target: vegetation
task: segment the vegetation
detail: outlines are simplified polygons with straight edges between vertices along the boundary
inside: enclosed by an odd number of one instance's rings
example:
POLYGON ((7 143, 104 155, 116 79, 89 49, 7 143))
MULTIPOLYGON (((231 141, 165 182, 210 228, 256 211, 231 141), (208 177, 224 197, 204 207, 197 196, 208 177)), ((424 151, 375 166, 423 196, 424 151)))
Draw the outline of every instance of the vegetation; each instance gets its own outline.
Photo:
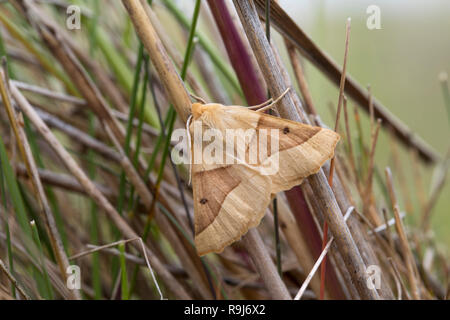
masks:
MULTIPOLYGON (((196 0, 190 17, 171 0, 133 0, 109 1, 106 7, 102 0, 8 1, 0 3, 0 52, 3 57, 0 78, 0 299, 329 299, 445 299, 449 297, 449 264, 445 246, 434 237, 431 221, 445 186, 450 160, 450 149, 442 155, 434 151, 374 97, 346 72, 351 35, 349 20, 341 47, 345 59, 337 64, 298 27, 275 1, 196 0), (334 129, 342 136, 335 158, 298 187, 277 196, 260 226, 249 231, 240 241, 226 248, 223 253, 198 257, 193 243, 194 213, 188 166, 173 164, 171 134, 175 128, 185 128, 193 97, 229 105, 256 105, 285 92, 286 88, 292 88, 274 112, 281 117, 334 129), (334 121, 324 124, 304 68, 306 60, 339 88, 339 96, 327 96, 334 121), (387 167, 376 159, 377 153, 392 153, 392 161, 387 167), (366 281, 377 273, 381 274, 381 286, 375 290, 366 281), (390 137, 388 148, 379 148, 378 136, 382 132, 390 137), (406 172, 402 162, 405 146, 413 172, 406 172), (425 192, 424 171, 433 176, 430 192, 425 192), (72 5, 80 7, 80 29, 69 28, 79 12, 72 5), (75 291, 77 273, 74 264, 81 270, 80 289, 75 291), (411 175, 415 185, 408 185, 411 175)), ((450 127, 450 99, 447 75, 440 77, 450 127)))

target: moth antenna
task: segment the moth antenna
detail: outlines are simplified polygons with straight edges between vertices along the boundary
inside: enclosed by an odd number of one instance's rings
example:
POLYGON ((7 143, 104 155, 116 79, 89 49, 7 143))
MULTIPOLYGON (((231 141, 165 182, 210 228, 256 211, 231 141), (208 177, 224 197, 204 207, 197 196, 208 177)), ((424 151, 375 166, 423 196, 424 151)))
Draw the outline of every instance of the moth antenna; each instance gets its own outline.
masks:
POLYGON ((201 104, 206 104, 206 101, 202 98, 191 93, 189 93, 191 97, 199 102, 203 103, 201 104))
POLYGON ((273 101, 268 105, 257 110, 255 111, 259 112, 263 112, 267 110, 272 109, 276 104, 277 103, 290 91, 290 88, 287 88, 277 99, 273 101))
POLYGON ((188 146, 189 152, 188 150, 189 158, 189 179, 188 186, 191 185, 192 177, 192 147, 191 136, 189 128, 192 121, 193 116, 191 115, 190 114, 186 123, 186 128, 188 140, 188 146))
POLYGON ((266 101, 258 105, 246 107, 251 110, 256 110, 267 105, 268 103, 272 103, 273 101, 273 99, 271 98, 266 101))

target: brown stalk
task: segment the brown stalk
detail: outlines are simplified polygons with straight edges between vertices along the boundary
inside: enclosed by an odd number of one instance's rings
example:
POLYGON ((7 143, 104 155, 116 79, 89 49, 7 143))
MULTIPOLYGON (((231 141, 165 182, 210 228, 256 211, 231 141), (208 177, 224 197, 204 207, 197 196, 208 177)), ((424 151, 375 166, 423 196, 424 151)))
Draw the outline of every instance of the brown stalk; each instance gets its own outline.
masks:
MULTIPOLYGON (((305 77, 301 63, 300 58, 297 54, 295 47, 289 40, 285 39, 286 46, 294 72, 298 84, 302 95, 304 99, 306 111, 310 114, 317 116, 317 112, 315 108, 313 103, 311 94, 305 77)), ((321 278, 324 279, 325 277, 325 267, 321 271, 321 278)), ((341 271, 342 276, 349 278, 348 272, 341 271)), ((326 244, 326 240, 324 237, 322 245, 322 252, 326 244)), ((324 229, 323 235, 326 236, 328 228, 324 229)), ((354 287, 350 285, 350 292, 354 292, 354 287)), ((344 107, 346 107, 346 100, 345 96, 343 97, 344 101, 344 107)), ((315 122, 319 125, 323 126, 316 118, 315 122)), ((356 298, 357 293, 352 295, 356 298)), ((323 287, 321 284, 321 289, 323 293, 323 287)), ((340 267, 339 263, 337 266, 340 267)), ((325 227, 326 222, 324 222, 325 227)), ((335 260, 337 257, 335 255, 335 260)), ((335 247, 335 245, 332 246, 335 247)))
POLYGON ((121 159, 120 155, 110 147, 102 142, 94 138, 88 134, 81 130, 71 125, 44 111, 37 109, 37 112, 41 118, 49 127, 57 129, 64 133, 76 141, 89 148, 95 151, 107 159, 120 163, 121 159))
POLYGON ((375 153, 378 137, 379 132, 381 124, 381 119, 378 119, 376 127, 372 131, 371 136, 372 134, 372 141, 371 148, 369 156, 369 164, 367 178, 365 185, 367 186, 364 192, 363 201, 366 208, 371 218, 373 223, 377 226, 381 224, 381 220, 375 209, 373 202, 373 196, 372 192, 373 180, 374 167, 375 159, 375 153))
POLYGON ((421 220, 421 224, 425 232, 429 230, 432 210, 436 203, 445 185, 446 180, 448 171, 450 167, 450 147, 445 158, 442 162, 437 169, 438 178, 436 182, 431 191, 429 199, 426 203, 421 220))
POLYGON ((411 159, 413 175, 417 199, 419 200, 419 204, 421 212, 424 212, 425 210, 426 205, 427 201, 427 197, 424 188, 424 183, 420 166, 418 161, 417 154, 414 150, 410 150, 409 154, 411 159))
POLYGON ((394 172, 396 172, 402 193, 403 199, 404 199, 406 212, 410 213, 414 213, 414 207, 412 202, 410 193, 406 179, 404 173, 404 166, 400 160, 400 156, 396 142, 391 139, 389 139, 392 155, 391 159, 393 160, 394 172))
MULTIPOLYGON (((141 5, 144 9, 148 17, 165 48, 170 57, 171 57, 178 68, 181 69, 183 64, 183 58, 173 41, 170 38, 165 31, 165 28, 159 20, 155 13, 151 9, 146 0, 141 0, 141 5)), ((186 75, 186 80, 192 89, 195 94, 205 99, 207 98, 207 94, 199 84, 195 77, 188 71, 186 75)), ((203 65, 203 61, 199 66, 203 65)), ((195 50, 197 52, 201 50, 195 50)))
POLYGON ((27 300, 31 300, 30 296, 29 296, 19 284, 17 280, 14 276, 7 268, 2 260, 0 258, 0 268, 7 277, 9 280, 19 292, 23 298, 24 298, 27 300))
POLYGON ((71 103, 75 105, 85 105, 86 103, 84 100, 77 97, 54 91, 38 86, 24 82, 13 80, 10 81, 15 84, 17 88, 21 90, 21 91, 25 91, 37 94, 53 99, 71 103))
POLYGON ((382 210, 382 211, 385 224, 387 226, 386 229, 387 238, 389 245, 393 250, 394 248, 394 244, 391 230, 390 230, 388 222, 389 220, 387 215, 387 211, 384 207, 382 210))
POLYGON ((255 267, 265 284, 267 289, 272 294, 272 298, 278 300, 290 300, 291 298, 290 294, 278 275, 277 270, 257 230, 253 228, 248 231, 247 235, 243 237, 241 241, 247 249, 256 250, 261 254, 253 254, 249 252, 255 267))
POLYGON ((288 40, 284 39, 285 43, 294 72, 300 91, 304 99, 305 104, 305 108, 308 113, 313 115, 317 115, 317 111, 314 105, 311 93, 307 82, 305 76, 301 62, 296 50, 295 46, 288 40))
POLYGON ((350 130, 347 105, 347 100, 344 95, 344 101, 343 105, 344 109, 344 115, 346 134, 348 147, 349 149, 349 155, 350 163, 355 182, 355 184, 360 195, 361 197, 362 195, 362 188, 360 180, 358 178, 358 174, 355 162, 355 158, 353 148, 352 138, 350 130))
MULTIPOLYGON (((79 183, 76 179, 71 176, 66 174, 58 173, 44 169, 38 168, 39 179, 45 184, 47 184, 61 188, 66 190, 83 194, 86 194, 85 190, 79 183)), ((109 199, 113 199, 117 197, 116 193, 108 187, 96 183, 97 189, 109 199)), ((18 177, 28 177, 28 174, 25 165, 19 163, 16 168, 18 177)))
POLYGON ((406 298, 409 300, 411 300, 411 298, 402 279, 397 267, 396 266, 392 258, 388 257, 388 260, 393 270, 393 273, 396 280, 396 282, 398 282, 402 290, 403 291, 398 290, 398 298, 400 301, 401 297, 401 291, 405 292, 406 298))
POLYGON ((189 116, 190 112, 191 103, 189 95, 181 79, 169 57, 166 50, 146 12, 151 12, 151 7, 146 10, 142 7, 140 0, 130 0, 126 1, 122 0, 124 6, 128 12, 138 35, 148 52, 153 64, 168 95, 170 100, 183 122, 185 122, 189 116))
MULTIPOLYGON (((52 133, 25 98, 15 86, 11 84, 11 91, 12 95, 21 109, 27 116, 47 142, 49 143, 72 174, 73 174, 89 195, 97 204, 101 208, 105 211, 108 216, 114 223, 125 238, 139 238, 135 232, 122 217, 88 177, 52 133)), ((170 291, 177 297, 183 299, 190 299, 191 297, 172 275, 166 270, 164 266, 153 252, 146 246, 147 253, 152 265, 156 271, 164 281, 170 291)), ((136 250, 139 250, 139 246, 137 246, 136 250)))
MULTIPOLYGON (((345 263, 360 294, 363 299, 378 299, 378 294, 370 289, 366 286, 366 276, 364 263, 346 224, 344 221, 343 216, 325 176, 322 170, 319 173, 308 178, 309 181, 316 195, 315 199, 324 210, 325 216, 332 232, 336 239, 337 244, 345 263)), ((264 76, 270 92, 272 96, 281 96, 284 91, 291 86, 282 77, 285 72, 277 62, 270 45, 267 40, 263 31, 253 1, 233 0, 239 15, 248 39, 264 76)), ((299 101, 298 97, 294 91, 292 89, 278 104, 278 111, 282 117, 296 121, 308 123, 308 119, 298 103, 296 105, 295 100, 299 101)))
MULTIPOLYGON (((363 259, 366 265, 379 265, 380 263, 370 243, 366 233, 362 230, 360 221, 355 216, 351 215, 347 222, 347 224, 357 246, 361 253, 363 259)), ((334 193, 341 211, 346 211, 351 206, 356 206, 345 193, 345 189, 338 173, 337 177, 335 177, 332 189, 334 193)), ((393 297, 392 291, 387 283, 383 274, 382 275, 382 280, 380 293, 382 299, 392 299, 393 297)), ((329 164, 325 163, 324 167, 324 171, 329 171, 329 164)), ((310 197, 314 197, 314 193, 312 191, 310 197)), ((324 124, 320 123, 323 128, 324 124)), ((335 168, 339 169, 339 165, 335 168)))
POLYGON ((370 130, 372 137, 375 127, 375 120, 373 102, 373 97, 370 84, 367 87, 368 96, 369 110, 370 126, 370 130))
MULTIPOLYGON (((345 48, 343 68, 340 85, 339 93, 337 114, 336 117, 334 131, 337 132, 338 127, 339 123, 341 110, 344 97, 344 93, 346 77, 346 70, 348 54, 349 46, 350 22, 350 18, 348 18, 346 26, 346 33, 345 48)), ((324 296, 325 279, 326 261, 326 255, 325 255, 322 262, 321 267, 321 282, 320 299, 323 300, 324 296)), ((333 181, 335 162, 335 157, 333 156, 330 163, 330 169, 328 178, 328 182, 331 188, 333 185, 333 181)), ((328 229, 328 225, 325 220, 323 227, 323 235, 322 250, 324 250, 327 243, 328 229)))
POLYGON ((387 167, 385 171, 387 184, 391 200, 393 206, 393 210, 396 223, 395 222, 396 229, 400 239, 400 244, 402 249, 402 253, 407 267, 409 281, 412 291, 413 298, 417 300, 420 299, 420 295, 416 277, 416 271, 414 270, 415 262, 404 228, 403 223, 400 217, 399 213, 399 209, 396 198, 393 185, 391 170, 387 167))

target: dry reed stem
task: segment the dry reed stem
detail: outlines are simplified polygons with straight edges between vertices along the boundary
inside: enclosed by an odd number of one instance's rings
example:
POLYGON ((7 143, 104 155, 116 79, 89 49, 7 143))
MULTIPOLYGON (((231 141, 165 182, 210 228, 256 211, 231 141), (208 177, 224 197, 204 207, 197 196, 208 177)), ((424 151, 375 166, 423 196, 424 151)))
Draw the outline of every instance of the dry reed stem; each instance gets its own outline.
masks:
POLYGON ((370 84, 367 87, 368 99, 369 111, 370 127, 370 131, 372 136, 373 136, 375 127, 375 119, 373 103, 373 97, 370 84))
MULTIPOLYGON (((347 224, 366 265, 380 265, 379 261, 369 240, 366 233, 362 230, 362 226, 359 220, 355 216, 351 215, 347 223, 347 224)), ((335 177, 332 189, 334 193, 341 211, 345 212, 349 207, 356 205, 347 196, 345 193, 345 189, 343 186, 343 182, 339 179, 340 173, 335 177)), ((382 275, 382 280, 380 294, 381 294, 380 298, 385 299, 392 299, 393 297, 392 291, 387 282, 383 274, 382 275)), ((325 162, 324 171, 329 171, 329 164, 325 162)), ((323 128, 325 125, 319 121, 319 123, 323 128)), ((335 168, 339 169, 339 165, 335 168)))
POLYGON ((424 231, 427 232, 430 227, 432 210, 436 203, 445 185, 446 180, 448 171, 450 167, 450 149, 449 147, 445 158, 439 166, 438 165, 437 172, 438 176, 436 182, 431 190, 429 198, 425 205, 422 215, 421 220, 421 224, 424 231))
POLYGON ((36 108, 37 113, 41 118, 48 126, 52 128, 57 129, 73 139, 79 143, 95 151, 106 159, 119 163, 120 163, 121 159, 120 155, 110 147, 102 142, 94 138, 90 135, 79 129, 44 111, 40 110, 36 108))
MULTIPOLYGON (((88 177, 52 133, 25 98, 15 86, 10 84, 12 95, 21 109, 28 117, 43 137, 51 146, 69 170, 76 178, 80 184, 84 187, 89 196, 96 202, 98 206, 104 210, 123 235, 128 238, 137 238, 138 236, 111 204, 97 188, 95 185, 88 177)), ((146 246, 147 253, 154 268, 165 282, 169 290, 177 297, 181 299, 190 299, 191 297, 172 275, 166 270, 164 266, 153 252, 146 246)))
POLYGON ((116 242, 101 246, 98 246, 94 248, 84 252, 82 252, 73 256, 71 256, 71 260, 77 259, 93 253, 96 252, 109 248, 120 245, 124 245, 131 242, 138 241, 141 246, 141 249, 144 256, 144 262, 148 269, 160 296, 161 300, 164 300, 164 298, 158 283, 156 279, 152 268, 147 255, 145 246, 143 241, 142 238, 133 238, 135 239, 131 239, 116 241, 116 242))
MULTIPOLYGON (((309 181, 316 195, 315 199, 319 202, 325 213, 326 218, 332 232, 335 237, 345 263, 361 295, 365 299, 378 299, 377 293, 367 288, 366 283, 366 275, 364 263, 347 226, 343 220, 343 216, 325 176, 321 170, 319 173, 308 178, 309 181)), ((235 0, 233 1, 238 12, 243 26, 261 69, 265 77, 270 92, 272 96, 280 96, 291 85, 282 79, 283 71, 277 62, 270 45, 267 40, 263 31, 255 8, 253 2, 235 0)), ((291 90, 278 104, 278 110, 282 117, 301 122, 309 122, 307 118, 298 105, 294 104, 294 99, 298 100, 295 91, 291 90)))
POLYGON ((31 300, 30 296, 28 295, 20 285, 17 280, 14 276, 7 268, 2 260, 0 258, 0 268, 7 277, 9 280, 19 292, 26 300, 31 300))
POLYGON ((394 245, 392 233, 389 227, 389 220, 387 215, 387 211, 384 207, 382 210, 384 220, 386 227, 386 232, 388 241, 390 248, 394 249, 394 245))
POLYGON ((373 181, 373 177, 375 161, 375 152, 377 144, 379 131, 381 124, 381 119, 378 119, 376 127, 372 131, 371 136, 372 134, 372 140, 371 147, 369 155, 369 163, 367 177, 365 184, 366 188, 363 195, 363 202, 366 209, 371 218, 373 223, 377 226, 382 224, 381 220, 374 206, 373 200, 374 202, 372 191, 373 181))
POLYGON ((170 100, 183 122, 185 123, 190 113, 191 103, 189 95, 182 81, 173 64, 169 58, 166 50, 146 12, 151 12, 151 8, 145 10, 142 6, 139 0, 121 0, 129 15, 137 33, 148 53, 153 64, 168 95, 170 100))
POLYGON ((349 158, 355 185, 356 185, 359 194, 362 198, 363 193, 362 192, 362 188, 360 180, 358 178, 358 172, 356 167, 355 158, 355 157, 353 149, 352 137, 350 129, 348 113, 347 104, 347 100, 345 96, 344 97, 344 104, 343 102, 344 114, 345 126, 347 142, 349 150, 349 154, 348 156, 349 158))
POLYGON ((405 292, 406 298, 409 300, 411 300, 411 298, 408 292, 406 287, 401 278, 401 276, 392 258, 388 257, 388 260, 393 270, 394 277, 399 285, 401 289, 402 290, 398 290, 398 300, 401 300, 402 294, 402 292, 405 292))
POLYGON ((420 166, 418 161, 418 157, 417 152, 413 151, 415 150, 410 150, 409 153, 412 165, 413 176, 414 180, 416 195, 417 199, 419 200, 419 204, 420 212, 424 212, 425 210, 426 205, 427 201, 427 196, 424 189, 424 183, 420 166))
POLYGON ((284 40, 294 72, 300 91, 304 99, 305 104, 305 108, 308 113, 314 115, 318 114, 313 102, 312 96, 307 82, 305 76, 301 63, 300 58, 297 53, 295 46, 288 40, 285 38, 284 40))
POLYGON ((406 235, 403 225, 402 221, 399 214, 399 209, 396 198, 393 185, 391 170, 387 167, 385 171, 387 184, 393 208, 394 215, 396 223, 395 226, 400 239, 400 244, 402 249, 402 253, 404 258, 408 273, 408 277, 411 288, 413 298, 417 300, 420 299, 420 295, 416 277, 415 265, 415 261, 406 235))
MULTIPOLYGON (((398 178, 402 194, 405 204, 405 208, 406 212, 410 213, 414 213, 414 207, 412 202, 411 195, 409 190, 407 181, 403 170, 405 169, 403 164, 400 160, 400 156, 396 142, 391 137, 389 141, 392 154, 391 158, 393 162, 394 170, 398 178)), ((389 133, 390 136, 393 134, 389 133)))
POLYGON ((37 94, 53 99, 71 103, 75 105, 84 105, 87 103, 83 99, 63 93, 50 90, 46 88, 31 84, 24 82, 14 80, 10 80, 16 87, 22 91, 25 91, 37 94))
MULTIPOLYGON (((350 18, 348 18, 346 26, 345 48, 344 57, 343 70, 342 72, 339 90, 338 105, 335 123, 334 131, 337 132, 339 124, 341 110, 344 97, 344 93, 346 77, 346 69, 348 57, 349 46, 350 24, 350 18)), ((325 254, 321 267, 321 283, 320 298, 322 301, 324 297, 325 283, 326 259, 326 255, 325 254)), ((333 156, 330 163, 330 167, 328 179, 328 182, 331 188, 333 185, 333 181, 335 162, 335 156, 333 156)), ((323 227, 323 236, 322 249, 323 251, 327 243, 328 229, 328 225, 325 220, 323 227)))
POLYGON ((290 300, 291 297, 286 287, 278 275, 277 270, 272 260, 265 247, 263 242, 256 229, 250 229, 245 237, 242 238, 242 243, 248 248, 256 249, 262 253, 258 255, 253 255, 249 252, 252 257, 253 262, 256 269, 260 275, 272 297, 272 299, 281 300, 290 300))
MULTIPOLYGON (((154 28, 156 33, 160 38, 163 45, 170 57, 172 58, 178 69, 181 69, 183 64, 183 58, 177 48, 175 44, 168 35, 164 27, 161 23, 156 15, 150 7, 146 0, 141 0, 141 5, 144 9, 146 14, 154 28)), ((186 80, 192 89, 195 94, 205 99, 208 95, 206 93, 200 85, 194 76, 188 71, 186 75, 186 80)))
MULTIPOLYGON (((45 184, 54 186, 70 191, 86 195, 86 191, 79 183, 76 179, 69 175, 55 172, 49 170, 38 168, 39 179, 45 184)), ((116 192, 108 187, 95 183, 98 190, 109 199, 117 198, 116 192)), ((16 172, 19 177, 29 178, 25 165, 19 163, 16 168, 16 172)))

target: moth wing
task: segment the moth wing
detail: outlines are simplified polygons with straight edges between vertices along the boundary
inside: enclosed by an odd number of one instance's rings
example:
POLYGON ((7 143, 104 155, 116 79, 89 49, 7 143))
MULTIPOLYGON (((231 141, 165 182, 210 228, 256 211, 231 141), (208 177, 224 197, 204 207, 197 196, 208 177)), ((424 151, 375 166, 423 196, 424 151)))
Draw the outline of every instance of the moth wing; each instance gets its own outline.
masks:
POLYGON ((272 184, 272 188, 271 192, 274 194, 284 190, 288 190, 295 186, 300 184, 307 177, 318 172, 325 162, 333 157, 336 146, 340 138, 338 134, 331 130, 312 126, 264 114, 261 114, 257 126, 256 132, 259 138, 262 129, 270 130, 277 129, 279 134, 270 137, 270 141, 268 144, 267 157, 259 160, 261 161, 260 168, 265 170, 274 165, 276 169, 273 174, 269 174, 272 184), (272 152, 271 144, 276 143, 278 151, 272 152))
POLYGON ((335 148, 340 138, 338 134, 331 130, 304 124, 253 111, 242 107, 224 107, 226 116, 221 118, 222 123, 226 121, 229 127, 235 126, 239 128, 247 129, 251 128, 255 129, 255 133, 247 147, 245 159, 241 159, 252 165, 263 174, 270 177, 272 185, 272 194, 287 190, 302 183, 303 179, 317 172, 327 160, 333 157, 335 148), (248 161, 253 151, 248 146, 258 144, 263 134, 266 135, 266 151, 262 153, 258 145, 258 158, 255 165, 248 161))
POLYGON ((270 179, 257 171, 243 165, 194 165, 192 174, 195 217, 195 243, 199 256, 212 252, 221 253, 225 247, 238 240, 247 232, 249 228, 256 227, 260 222, 271 199, 270 179))

